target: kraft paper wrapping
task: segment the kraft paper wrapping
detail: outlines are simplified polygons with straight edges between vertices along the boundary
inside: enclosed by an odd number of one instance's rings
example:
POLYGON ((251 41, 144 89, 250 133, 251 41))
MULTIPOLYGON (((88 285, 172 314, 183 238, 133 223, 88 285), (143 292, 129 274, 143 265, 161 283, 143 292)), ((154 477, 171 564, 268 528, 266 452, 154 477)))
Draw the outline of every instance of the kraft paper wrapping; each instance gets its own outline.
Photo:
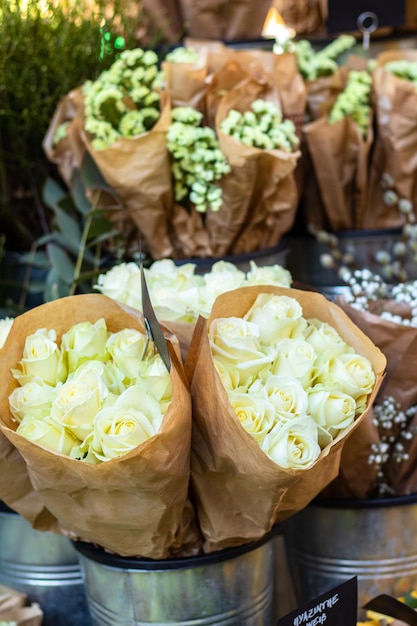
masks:
POLYGON ((251 0, 178 0, 180 10, 187 28, 187 35, 191 37, 230 41, 241 39, 258 39, 261 35, 264 22, 272 0, 259 0, 256 4, 251 0))
POLYGON ((185 33, 185 26, 183 18, 181 14, 179 4, 177 0, 143 0, 142 5, 144 13, 149 23, 148 28, 148 32, 155 34, 165 40, 176 43, 181 40, 185 33))
POLYGON ((184 106, 191 106, 202 112, 204 111, 203 102, 207 87, 206 80, 208 73, 208 68, 206 55, 202 51, 196 63, 179 63, 163 61, 162 68, 166 89, 170 93, 171 107, 184 106))
POLYGON ((384 355, 338 306, 330 302, 320 294, 292 289, 267 286, 241 288, 224 294, 215 301, 209 321, 199 317, 186 363, 186 371, 190 379, 193 408, 193 420, 191 478, 201 529, 205 539, 204 548, 207 552, 258 539, 276 523, 289 517, 303 508, 338 474, 341 454, 344 445, 365 419, 382 381, 386 364, 384 355), (282 469, 266 456, 255 441, 242 427, 233 409, 213 363, 207 330, 213 319, 233 316, 242 317, 253 304, 258 294, 265 292, 297 298, 302 307, 304 318, 316 317, 337 329, 343 339, 371 361, 376 375, 376 385, 368 399, 366 411, 322 451, 320 457, 310 469, 302 470, 282 469))
POLYGON ((263 150, 244 145, 221 131, 220 125, 230 109, 236 109, 242 112, 248 110, 255 99, 263 98, 272 102, 280 108, 279 93, 267 84, 250 79, 246 79, 224 97, 219 104, 216 120, 216 130, 221 148, 231 167, 231 173, 219 181, 223 192, 223 204, 219 211, 206 213, 206 225, 215 256, 244 253, 277 245, 283 236, 292 227, 297 207, 298 195, 294 177, 294 171, 300 152, 287 153, 281 150, 263 150))
POLYGON ((368 200, 368 163, 370 151, 373 140, 373 134, 370 126, 365 140, 358 126, 349 116, 333 124, 328 123, 327 115, 304 126, 304 132, 309 152, 311 156, 315 174, 322 198, 327 220, 333 232, 361 229, 365 227, 370 212, 368 200))
POLYGON ((375 145, 371 162, 369 201, 373 208, 365 225, 366 228, 386 228, 402 226, 403 220, 397 208, 385 204, 383 198, 384 190, 381 186, 381 176, 386 173, 392 177, 399 197, 410 200, 415 207, 417 200, 417 92, 414 83, 397 77, 384 68, 386 63, 402 59, 417 62, 417 50, 403 50, 385 52, 376 57, 377 66, 373 73, 374 77, 374 93, 376 116, 376 134, 375 145))
POLYGON ((83 125, 82 115, 83 107, 83 97, 81 87, 71 91, 59 101, 49 126, 43 142, 43 148, 47 157, 51 162, 56 164, 59 172, 65 183, 70 187, 72 175, 75 168, 80 168, 85 150, 85 146, 81 138, 81 133, 83 125), (54 137, 60 125, 67 122, 66 137, 60 140, 58 144, 54 146, 54 137))
MULTIPOLYGON (((135 328, 144 332, 142 315, 138 311, 117 303, 104 295, 92 294, 68 297, 39 306, 16 318, 6 342, 0 365, 0 377, 4 383, 0 395, 0 431, 11 445, 10 451, 17 450, 26 462, 27 473, 38 501, 58 520, 61 532, 71 538, 92 542, 123 556, 139 556, 159 559, 183 552, 194 552, 199 547, 199 534, 193 518, 193 510, 188 499, 190 464, 191 426, 191 407, 189 391, 180 360, 178 343, 175 337, 164 330, 171 352, 171 378, 173 389, 173 400, 164 416, 159 433, 124 456, 95 465, 81 462, 37 445, 15 433, 16 425, 9 410, 8 396, 17 384, 9 371, 21 358, 26 336, 39 328, 55 328, 58 337, 76 323, 87 320, 93 322, 104 316, 109 330, 114 332, 126 328, 135 328)), ((15 498, 12 502, 30 522, 34 521, 31 511, 15 498)), ((57 526, 44 524, 42 529, 57 531, 57 526)), ((23 495, 26 496, 27 476, 23 475, 23 495)), ((13 474, 8 475, 10 481, 17 481, 13 474)))
MULTIPOLYGON (((391 394, 400 404, 403 410, 417 403, 417 388, 415 371, 417 371, 417 329, 383 319, 375 312, 362 312, 350 306, 339 296, 336 301, 354 323, 381 349, 387 360, 386 376, 379 391, 379 399, 391 394)), ((381 441, 378 431, 372 420, 372 412, 369 412, 346 444, 343 450, 339 477, 324 491, 326 496, 344 498, 365 498, 369 496, 376 477, 374 467, 368 464, 371 444, 381 441)), ((417 468, 415 460, 417 453, 417 443, 415 438, 409 442, 403 441, 409 454, 409 459, 400 465, 394 462, 389 467, 388 476, 398 495, 417 493, 417 468)), ((388 301, 374 304, 387 310, 396 308, 394 304, 388 301)), ((417 426, 417 414, 410 423, 409 431, 417 426)))
POLYGON ((174 249, 169 234, 170 213, 172 205, 172 186, 169 154, 166 145, 166 135, 171 119, 171 108, 168 95, 162 91, 161 96, 162 111, 159 120, 151 130, 132 138, 122 138, 106 149, 97 151, 93 149, 90 138, 84 133, 83 138, 90 153, 106 181, 121 199, 123 205, 139 231, 138 240, 142 234, 146 246, 154 260, 171 257, 174 249))

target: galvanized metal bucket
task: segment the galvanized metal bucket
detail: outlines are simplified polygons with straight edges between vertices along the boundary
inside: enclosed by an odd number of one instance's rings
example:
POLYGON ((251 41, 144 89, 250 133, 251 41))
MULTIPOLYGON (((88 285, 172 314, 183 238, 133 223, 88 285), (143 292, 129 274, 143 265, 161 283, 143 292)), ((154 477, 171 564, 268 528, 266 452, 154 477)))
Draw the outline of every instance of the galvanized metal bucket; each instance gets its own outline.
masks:
POLYGON ((75 543, 85 580, 85 585, 93 626, 148 626, 152 624, 186 626, 273 626, 273 574, 274 566, 273 531, 257 542, 206 555, 177 559, 157 560, 125 558, 110 554, 87 543, 75 543))
POLYGON ((282 528, 285 539, 286 554, 298 604, 311 600, 335 586, 355 576, 358 578, 358 608, 360 618, 364 616, 363 605, 372 598, 383 593, 398 597, 407 592, 417 589, 417 494, 413 495, 371 500, 327 500, 315 501, 302 511, 283 523, 282 528))
POLYGON ((38 602, 44 614, 43 626, 90 626, 91 622, 84 589, 84 583, 76 551, 68 538, 51 532, 41 532, 33 529, 25 519, 0 502, 0 583, 6 586, 26 594, 31 602, 38 602))

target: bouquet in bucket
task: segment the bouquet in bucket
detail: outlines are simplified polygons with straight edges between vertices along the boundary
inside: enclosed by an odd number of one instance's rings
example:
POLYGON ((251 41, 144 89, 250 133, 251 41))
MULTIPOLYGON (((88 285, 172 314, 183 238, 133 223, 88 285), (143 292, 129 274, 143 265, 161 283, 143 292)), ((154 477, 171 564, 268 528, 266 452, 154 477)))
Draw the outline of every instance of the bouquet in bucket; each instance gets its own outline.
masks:
MULTIPOLYGON (((225 53, 223 47, 221 51, 200 50, 193 58, 189 49, 177 54, 171 53, 162 62, 160 71, 155 53, 139 49, 124 51, 110 69, 71 93, 58 106, 44 141, 44 148, 50 160, 56 163, 65 180, 71 186, 71 168, 80 168, 87 151, 100 173, 112 195, 113 208, 106 208, 110 219, 119 227, 129 249, 143 250, 154 260, 169 258, 219 257, 277 246, 294 221, 297 204, 297 194, 293 174, 299 154, 294 123, 286 117, 284 90, 275 85, 273 67, 263 68, 258 54, 247 52, 237 61, 231 60, 237 54, 225 53), (234 115, 237 110, 244 115, 245 134, 238 134, 231 123, 220 125, 228 114, 234 115), (263 127, 264 136, 274 136, 274 142, 254 141, 255 126, 263 127)), ((107 213, 105 204, 98 208, 107 213)))
POLYGON ((325 496, 339 498, 380 498, 413 494, 417 492, 417 477, 415 469, 415 457, 417 449, 417 400, 415 376, 416 318, 416 283, 412 281, 394 284, 385 282, 381 276, 367 269, 349 270, 345 268, 340 271, 346 282, 346 289, 335 301, 349 317, 381 350, 387 358, 387 369, 386 376, 371 410, 343 450, 339 475, 324 491, 325 496))
POLYGON ((191 405, 176 338, 165 330, 168 365, 162 352, 154 353, 153 342, 148 342, 143 316, 136 310, 121 305, 103 295, 93 294, 65 298, 38 307, 16 318, 6 340, 2 354, 1 369, 4 384, 1 402, 1 434, 3 475, 7 475, 10 485, 2 487, 1 498, 39 529, 60 532, 72 538, 90 541, 121 555, 160 558, 183 552, 198 550, 200 539, 188 497, 191 433, 191 405), (19 472, 11 474, 17 465, 19 472))
POLYGON ((380 350, 351 321, 341 309, 319 294, 270 286, 254 286, 234 290, 218 297, 207 320, 201 317, 197 323, 186 362, 186 371, 190 380, 193 409, 191 480, 201 530, 205 540, 204 547, 207 552, 258 539, 276 523, 289 517, 306 506, 338 473, 341 453, 344 445, 365 419, 383 378, 386 361, 380 350))

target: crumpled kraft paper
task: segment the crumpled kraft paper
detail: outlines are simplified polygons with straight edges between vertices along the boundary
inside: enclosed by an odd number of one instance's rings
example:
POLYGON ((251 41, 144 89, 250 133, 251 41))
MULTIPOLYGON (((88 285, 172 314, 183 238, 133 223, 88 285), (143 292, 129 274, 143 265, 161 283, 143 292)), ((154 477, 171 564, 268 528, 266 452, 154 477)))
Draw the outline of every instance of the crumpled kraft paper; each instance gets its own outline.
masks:
MULTIPOLYGON (((399 402, 402 409, 406 409, 417 402, 417 386, 416 381, 417 361, 417 329, 409 326, 382 319, 376 312, 360 311, 350 306, 340 295, 336 301, 354 323, 381 349, 387 360, 387 369, 385 378, 379 391, 378 398, 391 395, 399 402)), ((375 468, 367 462, 371 449, 371 445, 380 441, 380 436, 377 428, 373 423, 372 410, 365 417, 353 435, 348 440, 343 450, 339 476, 325 490, 324 495, 337 498, 369 498, 376 476, 375 468)), ((391 463, 387 474, 398 495, 405 495, 417 492, 417 470, 415 461, 417 453, 417 442, 413 440, 404 442, 410 458, 401 464, 391 463)), ((409 427, 410 430, 417 425, 417 416, 413 417, 409 427)), ((386 301, 382 306, 388 310, 393 303, 386 301)))
POLYGON ((188 499, 191 437, 191 407, 189 389, 182 369, 178 343, 175 337, 165 330, 172 360, 171 377, 173 389, 173 399, 164 417, 159 433, 123 457, 94 465, 81 462, 37 445, 15 433, 16 425, 9 410, 9 394, 17 385, 9 370, 21 359, 26 336, 41 328, 54 328, 57 332, 58 338, 75 323, 88 320, 94 322, 101 317, 105 318, 109 330, 113 332, 126 328, 135 328, 144 332, 143 319, 141 313, 99 294, 90 294, 64 298, 36 307, 16 318, 5 344, 0 363, 0 374, 3 384, 0 395, 0 424, 1 440, 9 443, 5 458, 2 457, 2 475, 9 459, 13 461, 11 471, 6 470, 10 488, 4 493, 0 492, 0 498, 26 518, 35 528, 61 532, 71 538, 92 542, 123 556, 140 556, 158 559, 183 552, 192 553, 199 549, 199 533, 194 523, 192 506, 188 499), (32 508, 32 501, 39 510, 42 505, 51 518, 41 509, 38 516, 43 518, 41 528, 32 508), (18 452, 25 463, 27 472, 24 471, 18 452), (28 478, 32 486, 32 493, 29 488, 28 478))
POLYGON ((259 83, 250 78, 241 82, 220 101, 216 118, 216 130, 221 148, 232 169, 220 182, 223 194, 223 205, 219 211, 207 213, 206 223, 215 256, 245 253, 277 245, 283 236, 291 227, 295 218, 298 196, 294 175, 295 164, 300 155, 298 151, 290 153, 279 150, 263 150, 244 145, 223 132, 220 127, 222 121, 233 108, 240 111, 248 110, 255 99, 262 98, 271 101, 281 109, 279 95, 269 84, 259 83))
POLYGON ((276 524, 304 508, 338 474, 343 447, 365 419, 382 381, 386 365, 385 356, 338 306, 330 302, 321 294, 293 289, 267 286, 241 288, 222 295, 215 301, 209 321, 200 316, 191 344, 186 364, 186 371, 191 383, 193 419, 191 478, 201 530, 205 538, 204 549, 208 552, 256 540, 276 524), (242 317, 249 309, 259 293, 265 292, 297 298, 302 307, 304 318, 314 317, 330 324, 337 329, 344 340, 372 362, 376 377, 376 384, 368 399, 366 411, 321 452, 320 457, 310 469, 302 470, 283 469, 266 456, 252 437, 242 427, 228 399, 227 393, 214 366, 208 336, 208 327, 213 319, 233 316, 242 317))
POLYGON ((376 59, 377 66, 373 73, 374 79, 374 92, 376 123, 375 145, 371 161, 369 189, 369 202, 372 208, 367 217, 366 228, 381 228, 400 227, 403 223, 403 217, 396 207, 388 206, 384 201, 384 190, 381 184, 382 174, 388 174, 392 177, 398 197, 410 200, 415 207, 417 200, 417 118, 416 114, 417 104, 417 93, 414 82, 398 78, 383 67, 389 62, 403 59, 417 63, 417 50, 395 50, 382 53, 376 59))

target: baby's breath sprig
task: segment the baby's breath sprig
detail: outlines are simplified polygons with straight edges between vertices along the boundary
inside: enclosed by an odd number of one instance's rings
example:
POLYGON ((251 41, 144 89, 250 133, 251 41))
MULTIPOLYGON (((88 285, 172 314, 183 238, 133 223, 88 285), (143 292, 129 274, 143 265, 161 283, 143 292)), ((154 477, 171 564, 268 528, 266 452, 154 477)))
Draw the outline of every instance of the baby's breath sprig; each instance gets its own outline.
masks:
POLYGON ((200 112, 191 107, 185 106, 172 109, 172 121, 167 134, 167 147, 172 159, 171 169, 174 180, 174 197, 179 202, 188 199, 195 207, 197 211, 203 213, 209 208, 213 211, 218 211, 222 204, 222 190, 214 184, 230 171, 230 167, 220 147, 213 129, 201 125, 203 117, 200 112))
POLYGON ((376 479, 373 491, 374 497, 385 497, 397 494, 389 479, 388 464, 392 462, 400 464, 409 459, 408 451, 411 440, 417 435, 417 427, 410 428, 409 425, 417 410, 416 404, 403 411, 398 401, 392 396, 386 396, 373 405, 374 425, 377 427, 380 439, 377 443, 372 444, 368 462, 376 468, 376 479))

